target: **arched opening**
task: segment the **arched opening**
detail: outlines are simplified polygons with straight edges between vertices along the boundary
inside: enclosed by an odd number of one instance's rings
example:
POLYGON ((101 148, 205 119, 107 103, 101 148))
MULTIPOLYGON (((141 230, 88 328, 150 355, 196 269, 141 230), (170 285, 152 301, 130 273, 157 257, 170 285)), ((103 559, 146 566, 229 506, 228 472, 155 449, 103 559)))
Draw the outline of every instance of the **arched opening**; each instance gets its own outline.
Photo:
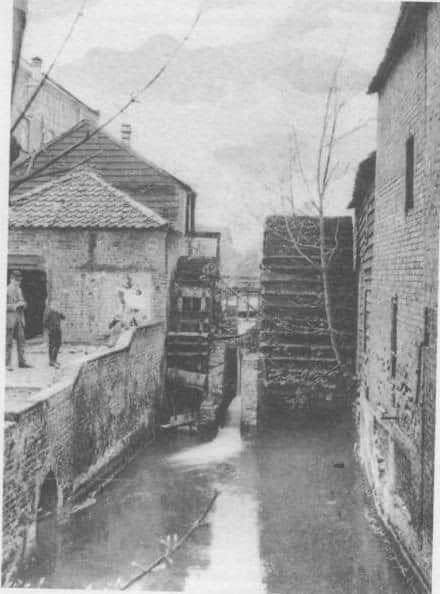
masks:
POLYGON ((47 475, 41 487, 40 492, 37 511, 36 536, 36 544, 33 567, 32 573, 34 577, 41 577, 49 575, 53 570, 55 566, 57 553, 57 518, 58 494, 58 485, 54 474, 51 470, 47 475), (35 573, 37 570, 38 576, 35 573))
POLYGON ((47 475, 41 487, 38 508, 38 518, 41 519, 46 516, 55 512, 57 507, 58 498, 57 489, 57 482, 53 471, 50 471, 47 475))

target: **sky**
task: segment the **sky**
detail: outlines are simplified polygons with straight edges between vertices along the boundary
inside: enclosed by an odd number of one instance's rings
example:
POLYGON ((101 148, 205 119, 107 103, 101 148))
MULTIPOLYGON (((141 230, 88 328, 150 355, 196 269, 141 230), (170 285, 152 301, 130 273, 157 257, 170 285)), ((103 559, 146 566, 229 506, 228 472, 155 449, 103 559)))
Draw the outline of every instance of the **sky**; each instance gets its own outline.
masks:
MULTIPOLYGON (((201 9, 201 17, 194 32, 160 79, 109 130, 117 136, 122 122, 132 123, 133 147, 193 187, 198 195, 196 222, 199 226, 230 227, 237 250, 260 249, 264 217, 282 210, 289 183, 289 139, 295 128, 306 177, 313 179, 316 164, 316 154, 326 93, 336 65, 342 58, 339 86, 345 103, 337 135, 344 137, 338 142, 335 154, 339 172, 326 197, 326 212, 331 215, 349 213, 344 209, 350 201, 356 167, 374 148, 376 97, 366 95, 366 89, 383 55, 396 20, 399 4, 394 2, 299 0, 204 0, 87 0, 81 17, 53 72, 53 78, 100 112, 102 119, 112 114, 161 67, 189 30, 197 12, 201 9), (344 134, 360 125, 356 133, 344 134)), ((30 0, 30 12, 23 51, 24 57, 40 56, 46 69, 58 50, 83 0, 30 0)), ((293 175, 292 185, 297 205, 307 199, 304 185, 293 175)))

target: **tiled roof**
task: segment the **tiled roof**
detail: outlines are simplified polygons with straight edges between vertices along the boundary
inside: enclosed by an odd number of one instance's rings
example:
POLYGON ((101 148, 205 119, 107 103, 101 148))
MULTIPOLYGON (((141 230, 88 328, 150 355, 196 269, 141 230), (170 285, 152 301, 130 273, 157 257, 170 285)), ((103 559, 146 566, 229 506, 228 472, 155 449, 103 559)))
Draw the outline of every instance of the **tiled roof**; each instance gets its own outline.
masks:
POLYGON ((116 189, 88 168, 82 167, 20 196, 13 201, 9 211, 9 228, 27 227, 50 228, 129 228, 146 229, 164 227, 168 222, 151 210, 132 199, 126 194, 116 189))
MULTIPOLYGON (((113 186, 128 193, 134 198, 142 200, 140 194, 147 192, 156 195, 160 202, 166 201, 165 196, 176 193, 176 187, 183 189, 188 193, 193 193, 191 188, 167 172, 136 153, 131 147, 127 146, 113 137, 105 130, 101 130, 89 139, 54 164, 50 166, 36 178, 26 181, 17 188, 16 194, 26 192, 47 181, 52 180, 55 176, 64 174, 73 167, 87 160, 104 179, 113 186)), ((82 120, 70 129, 52 141, 32 158, 31 168, 28 172, 29 159, 15 166, 12 170, 11 181, 39 168, 60 155, 66 150, 85 138, 91 133, 95 131, 98 126, 88 120, 82 120)))
POLYGON ((425 2, 401 2, 400 11, 396 25, 387 48, 383 59, 379 66, 375 75, 369 85, 368 93, 375 93, 381 90, 392 70, 408 47, 417 30, 418 25, 425 16, 427 11, 434 3, 425 2))

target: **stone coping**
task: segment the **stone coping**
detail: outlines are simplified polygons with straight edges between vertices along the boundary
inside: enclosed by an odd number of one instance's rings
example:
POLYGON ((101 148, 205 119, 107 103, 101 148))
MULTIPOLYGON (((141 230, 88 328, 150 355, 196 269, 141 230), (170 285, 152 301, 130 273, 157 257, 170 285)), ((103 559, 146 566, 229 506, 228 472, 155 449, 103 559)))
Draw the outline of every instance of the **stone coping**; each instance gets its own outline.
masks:
POLYGON ((137 330, 144 328, 152 328, 163 326, 163 321, 153 320, 136 327, 130 328, 120 336, 118 340, 114 346, 98 352, 82 356, 74 363, 69 371, 68 376, 61 379, 48 386, 39 388, 35 386, 18 385, 16 386, 10 384, 5 386, 5 392, 10 391, 15 389, 19 392, 30 392, 25 396, 19 394, 5 398, 5 409, 4 418, 6 422, 17 422, 22 414, 30 411, 41 403, 65 391, 71 390, 76 381, 83 366, 90 362, 102 359, 116 353, 122 352, 128 349, 137 330))

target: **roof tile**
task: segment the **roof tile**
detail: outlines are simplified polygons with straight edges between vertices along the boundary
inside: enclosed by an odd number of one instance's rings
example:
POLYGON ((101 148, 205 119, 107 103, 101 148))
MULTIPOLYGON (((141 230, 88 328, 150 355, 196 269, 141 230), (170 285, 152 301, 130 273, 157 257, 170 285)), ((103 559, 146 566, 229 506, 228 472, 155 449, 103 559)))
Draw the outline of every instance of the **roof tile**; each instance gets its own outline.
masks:
POLYGON ((12 203, 9 213, 9 228, 26 227, 63 228, 131 228, 146 229, 163 227, 167 225, 167 221, 147 207, 142 205, 123 192, 113 187, 102 178, 88 168, 81 167, 60 178, 56 179, 20 196, 12 203))

